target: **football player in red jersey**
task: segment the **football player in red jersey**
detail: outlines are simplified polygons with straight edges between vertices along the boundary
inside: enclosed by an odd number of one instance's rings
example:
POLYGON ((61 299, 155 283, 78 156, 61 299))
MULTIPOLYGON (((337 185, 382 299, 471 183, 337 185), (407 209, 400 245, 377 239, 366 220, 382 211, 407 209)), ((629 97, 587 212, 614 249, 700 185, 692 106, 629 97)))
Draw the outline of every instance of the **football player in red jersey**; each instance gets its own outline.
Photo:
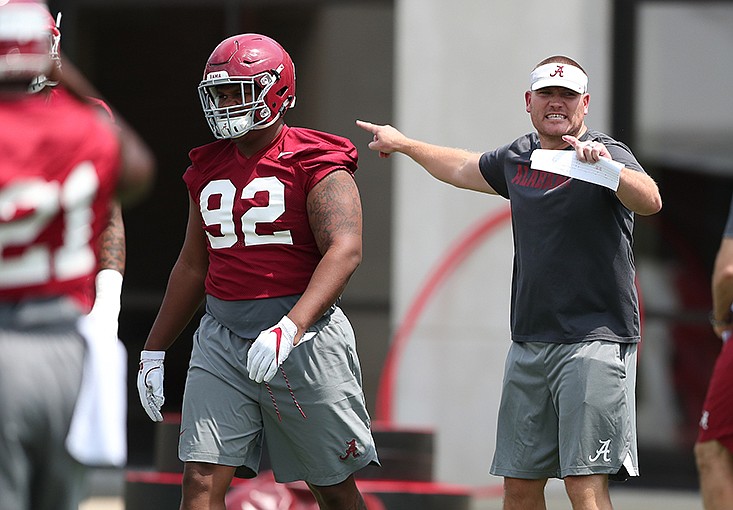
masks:
POLYGON ((76 509, 84 491, 84 468, 67 447, 67 438, 81 383, 85 344, 79 326, 90 305, 84 298, 92 293, 97 265, 98 238, 107 221, 109 202, 117 193, 126 200, 138 198, 150 185, 155 162, 146 146, 124 124, 117 133, 87 105, 77 99, 91 86, 79 75, 61 79, 69 91, 50 104, 41 95, 28 93, 29 84, 38 74, 55 75, 50 55, 50 43, 44 20, 45 5, 37 1, 7 0, 0 2, 0 190, 0 352, 0 417, 0 510, 76 509))
POLYGON ((733 391, 731 385, 733 381, 733 342, 729 341, 733 330, 733 197, 729 207, 728 216, 716 256, 711 281, 712 300, 713 306, 710 317, 711 324, 715 333, 724 342, 716 361, 710 379, 699 425, 698 435, 694 449, 700 484, 702 499, 705 510, 721 510, 733 507, 733 391))
MULTIPOLYGON (((121 294, 125 265, 126 243, 122 209, 117 200, 110 202, 110 212, 108 222, 99 240, 98 271, 95 277, 94 294, 87 298, 93 302, 91 314, 105 335, 116 338, 118 331, 118 322, 121 303, 121 294)), ((50 42, 50 55, 53 68, 57 76, 63 71, 61 57, 61 33, 60 29, 61 13, 55 18, 44 8, 43 13, 50 42)), ((29 92, 44 94, 50 100, 62 93, 57 79, 52 79, 45 74, 40 74, 30 83, 29 92)), ((95 92, 95 96, 86 97, 85 100, 98 107, 101 114, 114 121, 114 115, 110 107, 95 92)), ((65 66, 70 67, 68 61, 65 66)))
MULTIPOLYGON (((122 467, 126 463, 127 451, 126 429, 127 413, 127 354, 125 346, 118 338, 118 327, 126 250, 126 242, 121 205, 117 199, 109 203, 110 209, 106 226, 98 240, 98 266, 93 285, 88 287, 91 293, 84 299, 92 305, 89 314, 80 324, 86 343, 82 382, 67 441, 67 448, 79 461, 96 466, 122 467)), ((46 9, 42 10, 50 43, 50 56, 55 77, 40 74, 30 83, 29 92, 44 95, 49 104, 67 92, 59 83, 62 72, 60 20, 61 13, 54 19, 46 9)), ((99 98, 99 94, 87 84, 87 94, 95 95, 82 97, 84 101, 97 108, 99 114, 107 120, 114 122, 115 117, 110 107, 99 98)), ((72 74, 76 71, 69 61, 64 64, 72 74)))
POLYGON ((349 140, 328 133, 285 125, 283 115, 295 105, 295 68, 289 55, 274 39, 258 34, 241 34, 222 41, 209 57, 198 89, 204 115, 217 141, 190 151, 191 163, 183 177, 189 191, 190 203, 185 242, 170 276, 164 300, 142 351, 138 385, 142 405, 152 420, 162 421, 164 355, 205 299, 206 310, 195 335, 183 400, 179 455, 184 467, 181 509, 223 508, 225 494, 238 466, 252 477, 257 473, 264 434, 276 480, 282 482, 305 480, 322 509, 363 509, 365 504, 355 484, 353 472, 378 461, 363 393, 353 330, 337 302, 362 257, 362 224, 360 199, 353 175, 357 167, 357 151, 349 140))

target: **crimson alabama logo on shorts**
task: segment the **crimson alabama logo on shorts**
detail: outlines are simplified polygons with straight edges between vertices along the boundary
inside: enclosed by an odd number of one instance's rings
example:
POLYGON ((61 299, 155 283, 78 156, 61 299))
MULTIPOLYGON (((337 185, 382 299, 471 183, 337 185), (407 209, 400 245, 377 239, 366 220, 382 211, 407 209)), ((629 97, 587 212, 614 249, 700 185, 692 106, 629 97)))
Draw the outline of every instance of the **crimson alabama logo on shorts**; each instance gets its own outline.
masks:
POLYGON ((349 456, 353 456, 354 459, 358 457, 362 454, 358 450, 356 444, 356 438, 346 442, 347 446, 344 455, 339 456, 339 460, 347 460, 349 456))

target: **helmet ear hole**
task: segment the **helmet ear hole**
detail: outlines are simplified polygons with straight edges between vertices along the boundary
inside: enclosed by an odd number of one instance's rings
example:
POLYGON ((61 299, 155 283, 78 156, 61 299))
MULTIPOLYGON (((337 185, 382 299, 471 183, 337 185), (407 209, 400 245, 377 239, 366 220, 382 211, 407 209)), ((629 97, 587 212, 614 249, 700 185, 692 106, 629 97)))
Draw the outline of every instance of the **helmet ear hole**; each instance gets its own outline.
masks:
MULTIPOLYGON (((280 111, 281 113, 290 108, 294 106, 295 99, 292 95, 288 95, 289 90, 290 91, 289 87, 285 86, 278 90, 275 94, 281 99, 280 104, 280 111)), ((278 107, 277 103, 273 102, 271 107, 274 112, 278 107)))

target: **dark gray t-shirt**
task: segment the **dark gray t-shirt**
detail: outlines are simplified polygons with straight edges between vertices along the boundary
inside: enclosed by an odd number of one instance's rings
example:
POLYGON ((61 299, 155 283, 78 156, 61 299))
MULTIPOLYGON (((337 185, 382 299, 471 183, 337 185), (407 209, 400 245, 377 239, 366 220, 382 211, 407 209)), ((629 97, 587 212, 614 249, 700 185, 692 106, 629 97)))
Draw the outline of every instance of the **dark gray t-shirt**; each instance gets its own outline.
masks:
MULTIPOLYGON (((513 267, 511 321, 512 341, 567 343, 598 340, 633 343, 640 341, 639 311, 635 280, 635 269, 632 249, 633 213, 620 202, 613 191, 601 186, 547 172, 530 169, 530 154, 541 145, 536 132, 522 136, 512 143, 481 155, 479 166, 486 181, 502 196, 510 200, 515 252, 513 267)), ((588 130, 581 140, 597 140, 605 145, 615 160, 636 171, 645 172, 625 145, 600 132, 588 130)))

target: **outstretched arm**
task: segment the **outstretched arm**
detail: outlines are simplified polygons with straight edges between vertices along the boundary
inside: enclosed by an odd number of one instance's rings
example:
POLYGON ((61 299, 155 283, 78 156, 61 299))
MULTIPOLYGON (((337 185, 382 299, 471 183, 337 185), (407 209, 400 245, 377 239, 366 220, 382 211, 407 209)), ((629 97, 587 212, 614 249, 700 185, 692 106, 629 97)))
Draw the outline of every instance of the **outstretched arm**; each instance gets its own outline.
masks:
MULTIPOLYGON (((630 210, 643 216, 655 214, 661 210, 662 200, 656 182, 647 174, 624 167, 621 171, 619 184, 616 194, 619 200, 630 210)), ((609 151, 602 143, 594 141, 583 142, 572 136, 566 135, 562 138, 575 149, 578 160, 590 163, 595 163, 602 157, 613 160, 609 151)))
POLYGON ((373 139, 368 146, 371 150, 378 151, 381 157, 388 157, 393 153, 398 152, 407 155, 421 166, 437 179, 457 187, 492 194, 497 194, 486 181, 479 170, 479 161, 481 154, 465 150, 434 145, 409 138, 390 125, 378 125, 363 121, 357 120, 356 125, 373 134, 373 139))

